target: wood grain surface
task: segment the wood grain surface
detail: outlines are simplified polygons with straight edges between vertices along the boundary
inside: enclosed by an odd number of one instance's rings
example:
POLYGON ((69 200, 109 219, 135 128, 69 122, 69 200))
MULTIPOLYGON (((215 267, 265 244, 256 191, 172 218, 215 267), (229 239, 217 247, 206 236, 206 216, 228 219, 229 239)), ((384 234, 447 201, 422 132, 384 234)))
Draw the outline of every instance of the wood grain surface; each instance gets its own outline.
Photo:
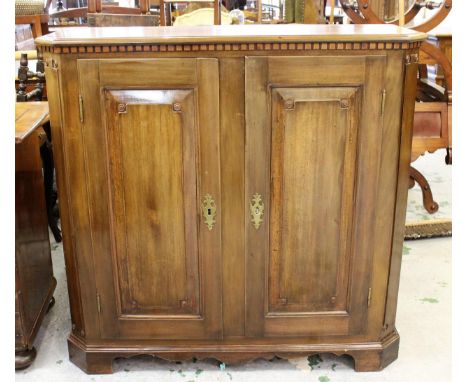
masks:
POLYGON ((423 33, 391 25, 327 25, 295 24, 285 25, 279 24, 277 25, 245 25, 241 26, 233 25, 214 26, 168 27, 107 27, 101 28, 97 27, 81 28, 61 28, 51 34, 35 39, 36 45, 80 45, 97 44, 101 45, 110 44, 145 43, 194 43, 239 42, 245 43, 254 42, 317 42, 323 41, 327 42, 348 41, 358 42, 363 41, 367 42, 374 41, 393 41, 397 42, 422 41, 427 36, 423 33))
POLYGON ((324 352, 352 355, 357 371, 379 370, 397 358, 399 339, 395 326, 396 305, 404 226, 403 206, 406 198, 418 46, 426 35, 383 26, 355 27, 323 27, 302 25, 260 28, 134 29, 124 37, 122 29, 83 30, 81 37, 68 29, 39 42, 45 50, 46 72, 51 91, 51 122, 54 137, 73 330, 69 339, 70 359, 88 373, 111 373, 113 358, 147 353, 170 360, 212 358, 231 363, 260 358, 324 352), (254 225, 251 210, 254 197, 261 200, 261 221, 254 225), (208 228, 203 202, 210 198, 215 223, 208 228))
POLYGON ((48 102, 40 101, 34 102, 17 102, 15 105, 15 143, 20 143, 38 127, 45 123, 49 120, 49 109, 48 102))

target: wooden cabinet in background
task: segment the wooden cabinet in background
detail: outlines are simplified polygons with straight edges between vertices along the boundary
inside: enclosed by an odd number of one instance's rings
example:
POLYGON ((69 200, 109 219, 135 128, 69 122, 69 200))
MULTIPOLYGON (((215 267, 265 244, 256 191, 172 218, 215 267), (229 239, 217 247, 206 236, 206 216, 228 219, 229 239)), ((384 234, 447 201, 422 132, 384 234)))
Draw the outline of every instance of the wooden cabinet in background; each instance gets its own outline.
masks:
POLYGON ((113 359, 145 353, 172 360, 213 357, 229 363, 279 356, 328 352, 353 356, 356 370, 379 370, 397 358, 399 337, 394 325, 404 228, 418 49, 425 35, 391 26, 338 26, 280 25, 270 26, 122 29, 79 30, 64 29, 36 41, 45 54, 50 106, 73 326, 69 341, 70 359, 88 373, 110 373, 113 359))
POLYGON ((53 293, 57 282, 53 276, 48 224, 45 202, 43 170, 40 151, 39 131, 43 131, 41 127, 48 119, 48 109, 47 102, 22 102, 16 103, 15 132, 15 369, 22 369, 30 366, 36 356, 34 341, 46 313, 54 303, 53 293))

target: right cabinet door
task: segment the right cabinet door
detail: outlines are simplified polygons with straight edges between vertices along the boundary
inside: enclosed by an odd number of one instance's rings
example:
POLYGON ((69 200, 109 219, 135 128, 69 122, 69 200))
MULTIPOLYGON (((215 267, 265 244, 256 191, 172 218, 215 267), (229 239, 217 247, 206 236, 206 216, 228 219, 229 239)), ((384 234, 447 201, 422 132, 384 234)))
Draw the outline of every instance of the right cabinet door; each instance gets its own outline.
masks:
POLYGON ((251 336, 293 336, 366 334, 369 304, 371 298, 372 246, 364 241, 372 233, 372 209, 376 208, 376 181, 378 177, 384 91, 385 55, 342 57, 246 57, 246 217, 247 221, 246 286, 246 335, 251 336))

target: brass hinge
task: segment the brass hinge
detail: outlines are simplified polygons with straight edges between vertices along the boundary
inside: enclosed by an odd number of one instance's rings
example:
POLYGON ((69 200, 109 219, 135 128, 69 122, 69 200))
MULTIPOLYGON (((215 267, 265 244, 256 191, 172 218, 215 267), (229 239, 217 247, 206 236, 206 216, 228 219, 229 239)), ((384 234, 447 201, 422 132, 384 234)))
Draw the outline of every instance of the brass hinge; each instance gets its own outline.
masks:
POLYGON ((371 304, 372 294, 372 288, 369 288, 368 290, 367 305, 369 308, 371 304))
POLYGON ((101 302, 100 295, 98 294, 96 295, 97 299, 97 308, 99 313, 101 313, 101 302))
POLYGON ((83 98, 81 94, 79 96, 79 110, 80 122, 83 123, 84 121, 84 115, 83 102, 83 98))
POLYGON ((383 116, 384 115, 386 99, 386 92, 385 88, 382 92, 381 97, 381 116, 383 116))

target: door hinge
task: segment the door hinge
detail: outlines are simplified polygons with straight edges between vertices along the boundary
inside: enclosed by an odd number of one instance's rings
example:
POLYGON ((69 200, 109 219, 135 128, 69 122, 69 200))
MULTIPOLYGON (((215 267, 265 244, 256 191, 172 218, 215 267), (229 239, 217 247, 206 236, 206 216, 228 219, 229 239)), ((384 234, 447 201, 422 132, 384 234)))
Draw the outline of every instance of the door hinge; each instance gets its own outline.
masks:
POLYGON ((372 294, 372 288, 369 288, 368 290, 367 305, 369 308, 371 304, 372 294))
POLYGON ((101 299, 99 294, 96 295, 97 301, 97 308, 99 313, 101 313, 101 299))
POLYGON ((79 96, 79 110, 80 122, 83 123, 84 121, 84 113, 83 102, 83 98, 81 94, 79 96))
POLYGON ((384 90, 386 89, 382 90, 381 97, 381 116, 383 116, 384 115, 386 99, 386 90, 384 90))

